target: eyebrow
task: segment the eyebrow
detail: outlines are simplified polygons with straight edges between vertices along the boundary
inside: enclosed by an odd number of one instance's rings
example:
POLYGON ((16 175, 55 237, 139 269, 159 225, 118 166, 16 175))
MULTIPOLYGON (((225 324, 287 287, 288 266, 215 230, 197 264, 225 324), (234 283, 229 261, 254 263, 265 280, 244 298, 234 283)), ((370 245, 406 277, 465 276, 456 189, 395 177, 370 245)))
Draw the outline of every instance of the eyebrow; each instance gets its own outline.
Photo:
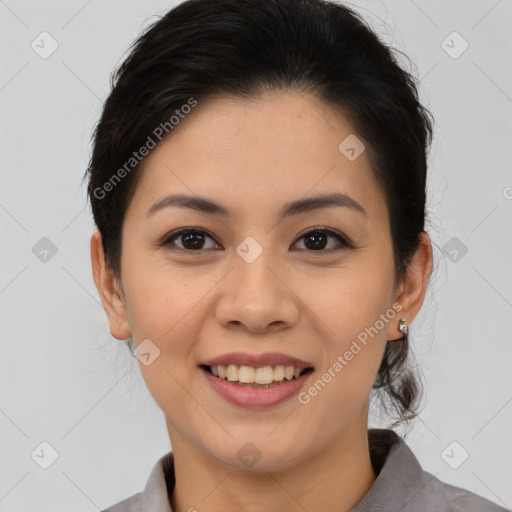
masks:
MULTIPOLYGON (((298 200, 286 203, 279 213, 279 219, 334 206, 349 208, 362 214, 366 217, 367 213, 361 204, 346 194, 338 193, 331 193, 298 200)), ((225 207, 206 198, 181 194, 169 195, 158 201, 147 210, 145 217, 147 218, 166 208, 173 207, 187 208, 211 215, 220 215, 226 217, 232 216, 230 210, 225 207)))

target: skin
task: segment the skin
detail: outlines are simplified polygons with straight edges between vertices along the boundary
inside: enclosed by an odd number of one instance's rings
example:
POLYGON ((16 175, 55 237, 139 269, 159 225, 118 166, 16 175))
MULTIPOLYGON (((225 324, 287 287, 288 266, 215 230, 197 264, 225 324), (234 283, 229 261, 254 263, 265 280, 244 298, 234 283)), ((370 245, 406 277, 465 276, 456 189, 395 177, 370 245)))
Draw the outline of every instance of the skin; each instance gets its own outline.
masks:
POLYGON ((422 306, 432 266, 431 240, 426 233, 403 281, 395 283, 389 216, 382 192, 371 174, 367 151, 351 162, 338 149, 339 143, 356 131, 342 115, 310 95, 293 92, 267 92, 256 99, 243 100, 221 95, 199 104, 147 158, 141 181, 127 210, 123 228, 121 276, 116 277, 106 263, 98 230, 90 238, 93 276, 109 321, 111 334, 119 340, 132 336, 136 346, 148 337, 161 352, 149 366, 139 364, 148 389, 164 413, 175 458, 176 483, 171 504, 174 512, 184 512, 190 509, 218 511, 349 511, 358 503, 377 478, 371 465, 367 438, 368 398, 388 339, 399 339, 398 318, 412 322, 422 306), (354 338, 398 302, 403 308, 306 406, 293 397, 276 406, 258 410, 235 406, 225 401, 207 383, 197 364, 233 350, 257 354, 273 351, 293 355, 311 363, 316 370, 306 385, 306 389, 349 348, 354 338), (346 207, 333 206, 279 220, 276 214, 285 202, 336 191, 349 195, 364 207, 367 216, 346 207), (173 192, 207 197, 232 210, 231 218, 171 206, 146 218, 145 213, 156 201, 173 192), (177 252, 157 243, 181 226, 205 229, 204 249, 200 252, 178 236, 174 241, 177 252), (322 249, 316 251, 306 236, 317 225, 346 237, 356 248, 346 248, 331 234, 322 249), (264 251, 253 263, 247 263, 235 250, 248 235, 254 238, 264 251), (245 467, 236 454, 250 440, 263 456, 253 467, 245 467))

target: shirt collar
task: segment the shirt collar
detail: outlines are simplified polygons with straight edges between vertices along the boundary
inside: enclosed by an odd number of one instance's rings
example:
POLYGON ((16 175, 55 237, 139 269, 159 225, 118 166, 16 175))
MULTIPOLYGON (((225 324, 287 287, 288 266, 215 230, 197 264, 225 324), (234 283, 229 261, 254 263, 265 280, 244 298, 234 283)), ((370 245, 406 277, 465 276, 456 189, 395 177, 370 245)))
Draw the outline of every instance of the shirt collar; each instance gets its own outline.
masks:
POLYGON ((376 479, 369 490, 351 512, 371 512, 377 510, 384 512, 390 512, 403 509, 408 502, 425 486, 425 478, 428 474, 424 472, 418 460, 402 438, 392 430, 386 429, 368 429, 368 435, 371 461, 377 475, 376 479))
POLYGON ((142 505, 141 512, 173 512, 170 503, 170 496, 167 489, 171 492, 174 487, 175 480, 174 475, 174 460, 172 451, 160 458, 152 469, 145 488, 142 494, 142 505))
MULTIPOLYGON (((374 511, 376 506, 382 512, 395 511, 404 506, 404 489, 410 494, 422 482, 424 474, 419 462, 404 441, 393 430, 385 429, 368 429, 368 436, 371 461, 377 477, 372 486, 351 512, 367 512, 374 511)), ((173 512, 169 502, 175 482, 173 454, 172 450, 160 458, 155 465, 152 470, 142 495, 142 512, 173 512)))

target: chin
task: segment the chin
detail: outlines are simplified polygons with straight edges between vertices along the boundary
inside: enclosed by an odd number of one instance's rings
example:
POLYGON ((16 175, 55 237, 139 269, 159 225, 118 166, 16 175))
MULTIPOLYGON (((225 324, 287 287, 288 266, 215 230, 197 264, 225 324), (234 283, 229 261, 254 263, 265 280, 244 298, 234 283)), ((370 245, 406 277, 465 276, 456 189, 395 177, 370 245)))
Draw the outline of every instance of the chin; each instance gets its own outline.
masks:
POLYGON ((294 466, 298 463, 297 458, 301 455, 297 453, 297 446, 304 446, 304 439, 297 438, 295 441, 292 437, 285 437, 288 441, 284 444, 282 439, 277 439, 271 440, 265 433, 260 437, 248 434, 234 439, 230 439, 229 442, 217 443, 209 449, 207 449, 211 456, 227 466, 239 470, 245 470, 253 472, 265 472, 286 470, 294 466), (222 445, 222 451, 217 450, 222 445))

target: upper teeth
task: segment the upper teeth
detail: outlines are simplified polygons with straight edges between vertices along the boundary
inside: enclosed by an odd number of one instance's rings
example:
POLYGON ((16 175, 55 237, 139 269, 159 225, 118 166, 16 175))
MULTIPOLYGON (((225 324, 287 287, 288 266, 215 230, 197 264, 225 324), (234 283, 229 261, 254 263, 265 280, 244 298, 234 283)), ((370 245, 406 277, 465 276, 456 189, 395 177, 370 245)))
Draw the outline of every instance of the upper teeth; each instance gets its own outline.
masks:
POLYGON ((246 366, 241 366, 233 364, 227 365, 216 365, 210 367, 213 374, 216 376, 229 381, 238 381, 242 383, 271 384, 274 381, 291 380, 294 378, 298 378, 303 368, 294 368, 294 366, 289 366, 279 365, 274 367, 270 366, 257 368, 246 366))

